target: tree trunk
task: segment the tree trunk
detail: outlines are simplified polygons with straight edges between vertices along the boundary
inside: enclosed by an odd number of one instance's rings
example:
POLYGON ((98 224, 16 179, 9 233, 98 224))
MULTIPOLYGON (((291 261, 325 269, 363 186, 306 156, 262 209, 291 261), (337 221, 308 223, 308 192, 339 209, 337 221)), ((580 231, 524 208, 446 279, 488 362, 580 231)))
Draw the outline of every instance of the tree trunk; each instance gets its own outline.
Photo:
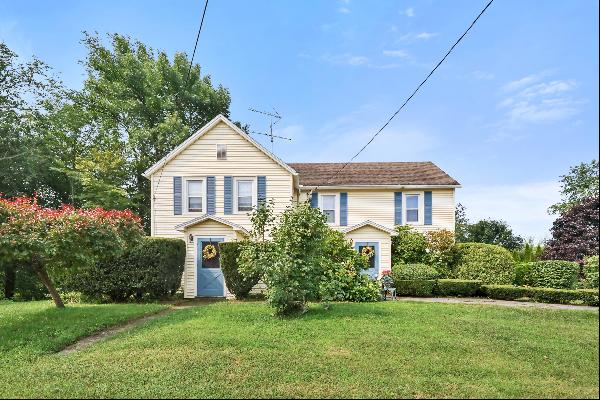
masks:
POLYGON ((16 269, 14 264, 9 263, 4 265, 4 297, 11 300, 14 296, 16 285, 16 269))
POLYGON ((46 270, 40 263, 39 261, 35 260, 32 263, 32 267, 42 282, 46 287, 51 296, 55 303, 56 307, 60 308, 64 308, 64 304, 61 298, 52 281, 48 275, 46 270))

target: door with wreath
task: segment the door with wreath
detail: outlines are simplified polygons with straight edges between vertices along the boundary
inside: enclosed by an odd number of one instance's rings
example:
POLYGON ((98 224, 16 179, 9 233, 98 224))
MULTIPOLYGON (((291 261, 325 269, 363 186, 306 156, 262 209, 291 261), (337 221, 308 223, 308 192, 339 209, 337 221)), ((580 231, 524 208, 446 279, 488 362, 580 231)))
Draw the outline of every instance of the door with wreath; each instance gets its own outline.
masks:
POLYGON ((362 241, 360 242, 355 242, 354 245, 356 250, 363 256, 367 259, 368 268, 362 273, 369 275, 373 279, 377 279, 379 274, 379 242, 362 241))
POLYGON ((225 296, 225 287, 223 274, 220 265, 219 249, 218 244, 224 241, 224 238, 214 238, 209 237, 205 238, 196 238, 196 255, 197 277, 197 297, 221 297, 225 296))

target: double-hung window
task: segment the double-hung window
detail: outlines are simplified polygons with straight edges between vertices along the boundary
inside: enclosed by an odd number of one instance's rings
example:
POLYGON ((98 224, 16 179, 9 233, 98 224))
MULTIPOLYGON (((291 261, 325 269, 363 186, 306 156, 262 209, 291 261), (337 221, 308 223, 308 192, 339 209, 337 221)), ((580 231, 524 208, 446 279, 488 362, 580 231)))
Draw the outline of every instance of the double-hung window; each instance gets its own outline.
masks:
POLYGON ((237 212, 247 212, 251 211, 254 204, 253 194, 254 192, 254 179, 236 179, 236 206, 237 212))
POLYGON ((406 194, 406 219, 407 223, 419 223, 419 207, 420 199, 418 194, 406 194))
POLYGON ((227 158, 227 145, 225 144, 218 144, 216 145, 217 155, 217 160, 226 160, 227 158))
POLYGON ((336 220, 336 209, 335 205, 336 201, 336 195, 321 195, 321 209, 323 213, 326 217, 326 222, 330 224, 335 224, 336 220))
POLYGON ((203 206, 204 180, 193 180, 187 180, 187 185, 186 189, 187 197, 187 212, 203 212, 203 206))

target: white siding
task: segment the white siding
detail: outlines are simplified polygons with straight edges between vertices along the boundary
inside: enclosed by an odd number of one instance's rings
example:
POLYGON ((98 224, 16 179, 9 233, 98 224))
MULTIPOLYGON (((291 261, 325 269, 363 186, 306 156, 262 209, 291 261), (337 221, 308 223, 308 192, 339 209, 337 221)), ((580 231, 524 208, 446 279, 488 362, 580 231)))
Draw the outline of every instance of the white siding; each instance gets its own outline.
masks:
POLYGON ((389 233, 380 230, 368 225, 359 228, 346 234, 346 237, 350 239, 354 242, 379 242, 380 252, 378 277, 380 276, 382 271, 391 269, 391 237, 389 233))
MULTIPOLYGON (((373 188, 374 189, 359 189, 319 190, 319 194, 337 194, 341 192, 348 192, 348 227, 355 225, 368 220, 389 228, 394 228, 394 191, 400 191, 407 193, 415 193, 420 195, 421 203, 421 216, 423 216, 423 189, 416 190, 402 189, 397 190, 373 188)), ((442 229, 454 231, 455 227, 455 206, 454 189, 426 189, 432 192, 432 225, 416 224, 410 225, 420 232, 442 229)), ((307 200, 307 192, 302 192, 300 200, 307 200)), ((405 200, 402 206, 406 206, 405 200)))
POLYGON ((178 225, 204 213, 198 213, 189 214, 185 212, 185 199, 183 199, 184 211, 182 215, 174 215, 173 204, 173 176, 194 177, 216 176, 216 215, 249 229, 251 225, 247 213, 224 215, 224 176, 241 177, 267 176, 267 199, 275 200, 275 212, 280 213, 291 203, 293 191, 292 175, 286 170, 225 124, 220 123, 185 149, 163 167, 154 173, 151 178, 153 198, 153 210, 152 235, 164 237, 178 237, 182 235, 173 228, 178 225), (216 160, 216 143, 227 144, 227 160, 216 160))

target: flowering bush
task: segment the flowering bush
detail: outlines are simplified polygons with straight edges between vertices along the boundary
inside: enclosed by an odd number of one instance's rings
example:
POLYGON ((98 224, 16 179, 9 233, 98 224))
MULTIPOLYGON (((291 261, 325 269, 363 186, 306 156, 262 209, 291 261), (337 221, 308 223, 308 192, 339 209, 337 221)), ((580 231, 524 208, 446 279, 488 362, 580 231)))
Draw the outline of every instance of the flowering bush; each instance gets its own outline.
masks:
POLYGON ((457 253, 455 242, 455 236, 453 232, 444 229, 440 230, 430 231, 426 233, 427 248, 429 264, 430 264, 437 270, 441 277, 446 277, 450 276, 453 263, 456 261, 457 253))
POLYGON ((26 263, 30 265, 48 290, 58 307, 63 307, 63 303, 48 274, 48 269, 57 270, 64 268, 77 268, 119 255, 129 246, 137 243, 141 238, 143 233, 139 218, 129 210, 121 211, 97 209, 77 209, 71 206, 64 205, 57 209, 46 208, 38 205, 36 198, 19 197, 9 199, 0 197, 0 259, 9 263, 26 263))

